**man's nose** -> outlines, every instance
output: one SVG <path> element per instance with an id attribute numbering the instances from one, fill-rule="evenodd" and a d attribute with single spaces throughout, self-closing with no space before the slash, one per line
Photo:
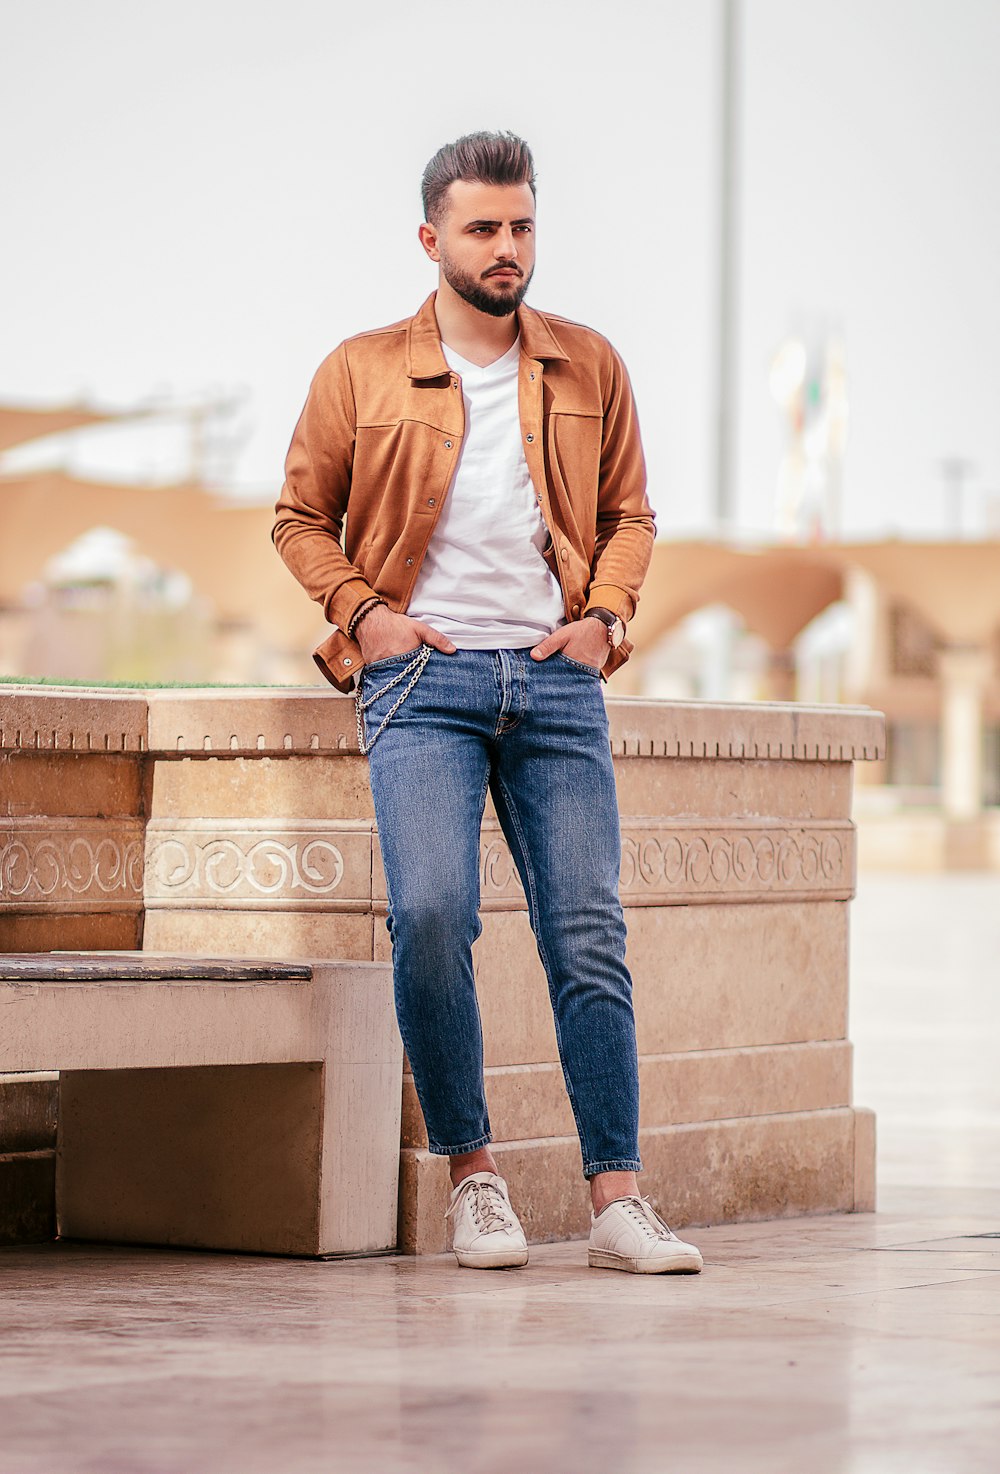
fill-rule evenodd
<path id="1" fill-rule="evenodd" d="M 494 239 L 494 254 L 497 259 L 512 260 L 516 258 L 517 254 L 516 241 L 512 231 L 500 229 Z"/>

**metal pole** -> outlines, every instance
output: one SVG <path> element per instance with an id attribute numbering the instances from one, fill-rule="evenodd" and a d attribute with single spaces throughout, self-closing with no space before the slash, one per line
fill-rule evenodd
<path id="1" fill-rule="evenodd" d="M 718 247 L 718 329 L 716 378 L 715 467 L 714 510 L 717 529 L 731 532 L 736 520 L 736 488 L 733 468 L 737 402 L 736 321 L 739 254 L 738 226 L 739 222 L 739 50 L 740 42 L 738 0 L 721 0 L 721 31 Z"/>
<path id="2" fill-rule="evenodd" d="M 946 500 L 946 532 L 958 540 L 963 534 L 965 491 L 967 483 L 975 469 L 972 461 L 957 454 L 941 459 L 939 464 L 945 486 Z"/>

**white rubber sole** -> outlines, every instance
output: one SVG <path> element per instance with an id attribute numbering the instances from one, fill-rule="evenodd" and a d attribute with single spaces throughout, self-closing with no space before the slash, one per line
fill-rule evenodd
<path id="1" fill-rule="evenodd" d="M 481 1253 L 453 1250 L 459 1266 L 478 1269 L 495 1269 L 521 1267 L 528 1262 L 528 1249 L 524 1248 Z"/>
<path id="2" fill-rule="evenodd" d="M 621 1255 L 610 1251 L 590 1248 L 588 1252 L 589 1268 L 609 1269 L 641 1274 L 672 1273 L 684 1273 L 691 1274 L 700 1272 L 703 1266 L 702 1256 L 696 1252 L 677 1255 L 668 1260 Z"/>

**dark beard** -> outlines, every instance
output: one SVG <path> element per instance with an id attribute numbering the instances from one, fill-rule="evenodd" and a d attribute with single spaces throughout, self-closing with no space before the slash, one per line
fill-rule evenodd
<path id="1" fill-rule="evenodd" d="M 512 284 L 506 284 L 499 290 L 488 286 L 488 279 L 475 278 L 461 271 L 442 256 L 441 263 L 443 273 L 448 283 L 459 296 L 476 309 L 488 315 L 499 318 L 510 315 L 519 307 L 528 289 L 533 271 Z"/>

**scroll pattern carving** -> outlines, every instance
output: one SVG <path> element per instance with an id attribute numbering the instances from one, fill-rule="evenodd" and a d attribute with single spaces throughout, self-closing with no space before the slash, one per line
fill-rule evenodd
<path id="1" fill-rule="evenodd" d="M 625 894 L 676 888 L 716 893 L 729 891 L 776 892 L 785 891 L 843 889 L 851 882 L 843 833 L 834 830 L 769 829 L 731 832 L 698 831 L 651 834 L 624 834 L 620 887 Z"/>
<path id="2" fill-rule="evenodd" d="M 619 889 L 627 904 L 667 904 L 678 901 L 791 897 L 804 894 L 848 895 L 853 892 L 854 828 L 847 821 L 816 821 L 802 825 L 742 824 L 734 821 L 716 826 L 700 823 L 664 825 L 655 821 L 624 821 Z M 508 846 L 495 825 L 484 825 L 480 854 L 482 904 L 496 907 L 524 900 Z"/>
<path id="3" fill-rule="evenodd" d="M 522 894 L 519 880 L 511 853 L 503 837 L 483 832 L 480 855 L 481 879 L 481 890 L 484 897 L 518 896 Z"/>
<path id="4" fill-rule="evenodd" d="M 370 909 L 371 891 L 371 828 L 368 824 L 337 821 L 287 825 L 267 821 L 255 826 L 244 821 L 190 820 L 179 823 L 152 822 L 147 837 L 145 897 L 149 908 L 167 907 L 324 908 Z"/>
<path id="5" fill-rule="evenodd" d="M 273 898 L 297 891 L 314 898 L 330 895 L 341 883 L 344 873 L 344 857 L 334 842 L 318 837 L 288 841 L 269 836 L 249 843 L 225 836 L 198 843 L 176 837 L 163 840 L 151 848 L 148 859 L 151 881 L 158 890 L 218 897 L 249 895 Z"/>
<path id="6" fill-rule="evenodd" d="M 75 911 L 141 907 L 143 883 L 143 844 L 141 823 L 118 820 L 81 819 L 21 822 L 8 820 L 0 831 L 0 911 L 70 907 Z"/>

